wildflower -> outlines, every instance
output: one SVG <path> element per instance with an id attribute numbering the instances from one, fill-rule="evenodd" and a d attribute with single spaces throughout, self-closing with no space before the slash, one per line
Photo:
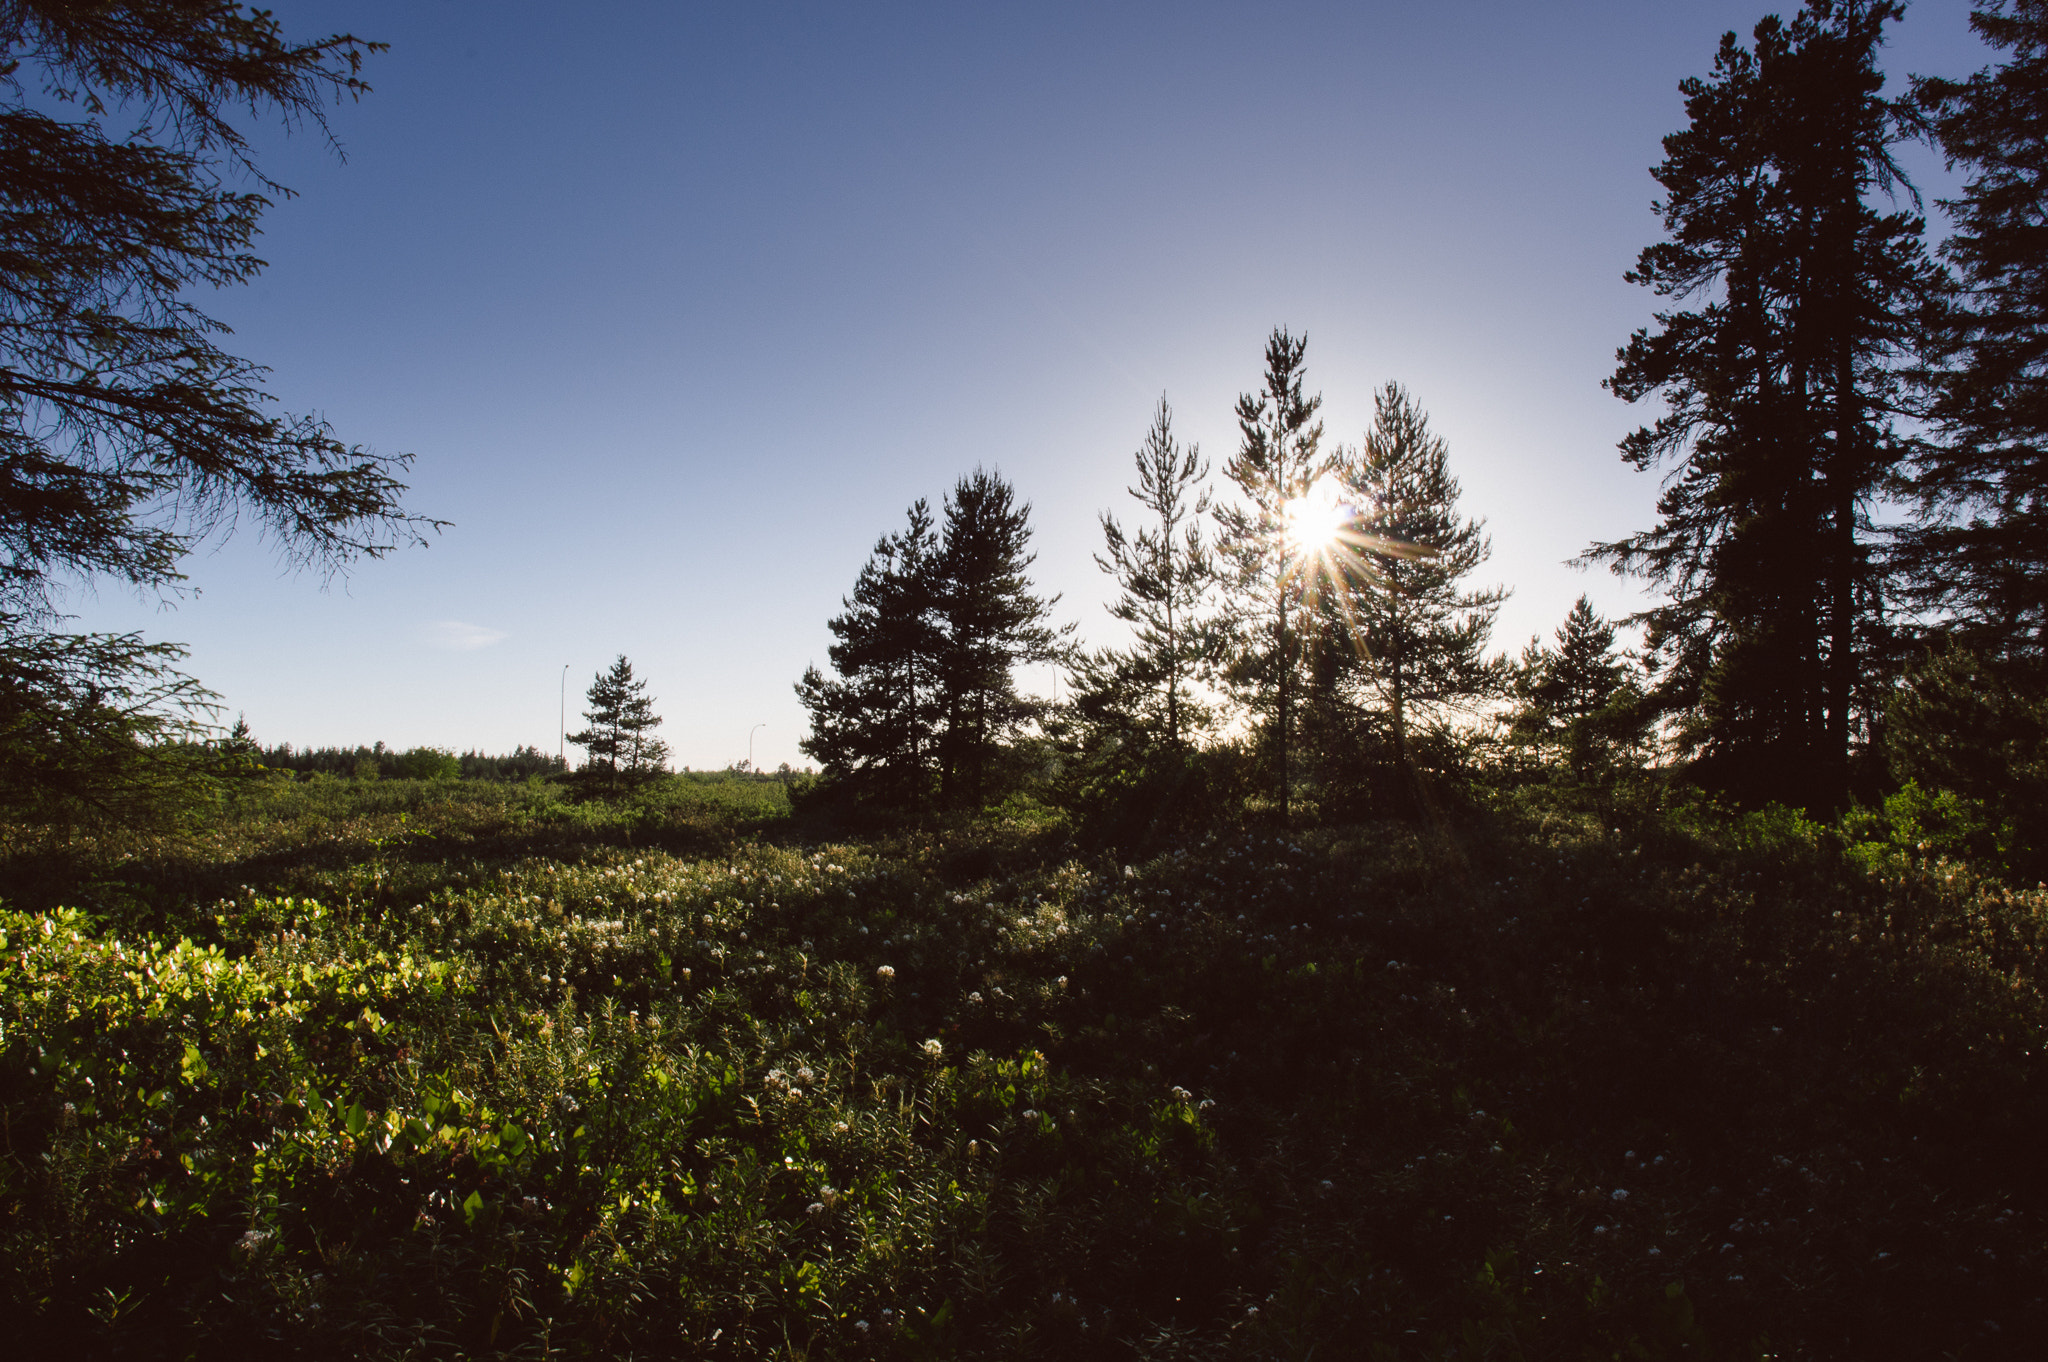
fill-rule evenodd
<path id="1" fill-rule="evenodd" d="M 943 1054 L 943 1046 L 940 1040 L 934 1038 L 925 1040 L 921 1048 L 926 1059 L 935 1061 L 941 1058 Z"/>
<path id="2" fill-rule="evenodd" d="M 1192 1097 L 1191 1092 L 1183 1087 L 1176 1085 L 1169 1091 L 1176 1102 L 1187 1103 Z"/>
<path id="3" fill-rule="evenodd" d="M 885 985 L 893 981 L 896 971 L 890 965 L 883 965 L 876 968 L 876 978 Z"/>
<path id="4" fill-rule="evenodd" d="M 1068 986 L 1068 979 L 1066 975 L 1062 975 L 1057 977 L 1056 984 L 1061 990 L 1065 990 Z"/>
<path id="5" fill-rule="evenodd" d="M 815 1217 L 823 1214 L 827 1208 L 823 1202 L 812 1202 L 806 1208 L 807 1214 Z"/>
<path id="6" fill-rule="evenodd" d="M 1624 1201 L 1628 1198 L 1629 1194 L 1627 1190 L 1616 1188 L 1611 1195 L 1611 1199 L 1617 1202 Z"/>
<path id="7" fill-rule="evenodd" d="M 972 991 L 968 996 L 968 1003 L 975 1005 L 981 1005 L 984 1000 L 982 994 L 978 991 Z"/>

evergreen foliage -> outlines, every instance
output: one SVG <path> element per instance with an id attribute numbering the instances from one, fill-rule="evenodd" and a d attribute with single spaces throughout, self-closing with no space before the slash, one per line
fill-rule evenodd
<path id="1" fill-rule="evenodd" d="M 837 680 L 827 679 L 815 666 L 808 668 L 796 689 L 809 714 L 811 734 L 799 744 L 834 779 L 888 805 L 916 810 L 930 797 L 934 781 L 933 736 L 940 720 L 940 668 L 943 637 L 936 617 L 939 546 L 930 505 L 921 498 L 910 507 L 906 529 L 880 538 L 857 578 L 844 612 L 827 623 L 836 640 L 828 652 Z"/>
<path id="2" fill-rule="evenodd" d="M 2034 659 L 1986 656 L 1949 643 L 1933 649 L 1905 674 L 1888 707 L 1887 741 L 1892 772 L 1897 779 L 1971 802 L 2008 829 L 1997 851 L 2024 882 L 2048 876 L 2048 698 L 2048 683 Z"/>
<path id="3" fill-rule="evenodd" d="M 1323 427 L 1316 417 L 1322 398 L 1305 396 L 1305 338 L 1276 328 L 1266 344 L 1264 378 L 1259 392 L 1241 395 L 1236 408 L 1242 443 L 1223 470 L 1242 500 L 1218 507 L 1219 550 L 1230 607 L 1226 620 L 1232 632 L 1225 675 L 1238 699 L 1262 720 L 1262 737 L 1271 754 L 1273 789 L 1283 823 L 1287 817 L 1292 779 L 1290 747 L 1303 653 L 1297 616 L 1304 602 L 1302 559 L 1288 538 L 1288 504 L 1302 499 L 1330 467 L 1320 450 Z"/>
<path id="4" fill-rule="evenodd" d="M 1039 598 L 1027 574 L 1036 557 L 1028 550 L 1030 504 L 1017 505 L 1013 488 L 997 473 L 979 468 L 959 482 L 946 499 L 935 598 L 943 639 L 941 677 L 944 726 L 939 748 L 943 794 L 952 805 L 979 809 L 989 794 L 989 779 L 999 746 L 1043 714 L 1043 705 L 1016 692 L 1013 668 L 1026 663 L 1063 660 L 1063 638 L 1072 631 L 1049 623 L 1058 597 Z"/>
<path id="5" fill-rule="evenodd" d="M 1561 749 L 1571 772 L 1582 779 L 1593 778 L 1608 768 L 1617 756 L 1638 752 L 1647 736 L 1648 720 L 1632 660 L 1617 647 L 1615 626 L 1595 613 L 1589 598 L 1582 593 L 1555 634 L 1555 647 L 1548 648 L 1533 638 L 1523 654 L 1513 688 L 1519 704 L 1511 724 L 1512 736 L 1539 749 Z"/>
<path id="6" fill-rule="evenodd" d="M 180 821 L 207 798 L 217 763 L 201 742 L 216 711 L 212 694 L 170 665 L 185 654 L 175 645 L 145 643 L 138 634 L 62 635 L 36 630 L 0 631 L 0 817 L 13 821 L 74 826 L 159 826 Z"/>
<path id="7" fill-rule="evenodd" d="M 1185 748 L 1190 734 L 1206 726 L 1210 713 L 1189 689 L 1209 658 L 1208 625 L 1202 614 L 1216 579 L 1216 563 L 1199 521 L 1211 510 L 1210 494 L 1201 486 L 1209 471 L 1196 446 L 1181 447 L 1173 435 L 1171 410 L 1162 395 L 1145 440 L 1135 456 L 1139 482 L 1127 491 L 1155 521 L 1128 533 L 1108 511 L 1100 515 L 1106 553 L 1096 555 L 1095 563 L 1117 583 L 1119 595 L 1108 607 L 1111 616 L 1134 626 L 1134 642 L 1128 650 L 1104 649 L 1078 656 L 1073 673 L 1076 712 L 1094 731 L 1136 741 L 1142 747 Z"/>
<path id="8" fill-rule="evenodd" d="M 1041 714 L 1041 705 L 1016 693 L 1013 672 L 1017 664 L 1061 659 L 1064 632 L 1048 624 L 1056 598 L 1040 599 L 1029 580 L 1029 504 L 1017 505 L 1012 487 L 996 473 L 979 469 L 959 481 L 943 502 L 943 525 L 936 527 L 927 502 L 913 504 L 906 530 L 879 540 L 840 615 L 828 623 L 837 640 L 829 652 L 837 680 L 809 667 L 796 689 L 811 718 L 812 733 L 799 747 L 851 794 L 901 808 L 919 809 L 933 793 L 955 807 L 979 808 L 988 795 L 1000 747 Z"/>
<path id="9" fill-rule="evenodd" d="M 267 197 L 227 187 L 230 175 L 255 172 L 248 143 L 229 118 L 237 106 L 325 129 L 325 100 L 362 95 L 361 55 L 382 47 L 344 34 L 300 44 L 285 39 L 272 15 L 235 4 L 142 2 L 91 5 L 25 0 L 0 7 L 0 50 L 8 61 L 0 96 L 0 395 L 0 610 L 43 618 L 66 577 L 106 577 L 149 590 L 174 585 L 181 557 L 207 533 L 246 515 L 261 523 L 291 559 L 331 566 L 417 540 L 430 523 L 402 512 L 397 474 L 409 461 L 342 444 L 322 419 L 279 414 L 259 386 L 264 370 L 215 346 L 223 327 L 193 306 L 193 290 L 248 282 L 264 264 L 249 253 Z M 266 192 L 287 192 L 258 176 Z"/>
<path id="10" fill-rule="evenodd" d="M 1912 448 L 1900 420 L 1917 411 L 1908 373 L 1940 280 L 1921 248 L 1922 220 L 1877 202 L 1903 183 L 1892 150 L 1916 128 L 1912 110 L 1884 98 L 1875 54 L 1896 4 L 1813 0 L 1788 25 L 1770 17 L 1755 27 L 1753 49 L 1724 36 L 1711 77 L 1683 82 L 1689 126 L 1665 139 L 1666 160 L 1656 167 L 1667 239 L 1646 249 L 1628 277 L 1669 299 L 1703 298 L 1691 309 L 1662 312 L 1623 349 L 1609 389 L 1630 402 L 1660 395 L 1666 413 L 1622 442 L 1623 459 L 1638 469 L 1673 464 L 1654 528 L 1590 550 L 1588 556 L 1657 583 L 1667 600 L 1643 613 L 1653 654 L 1668 660 L 1659 700 L 1683 718 L 1680 734 L 1705 779 L 1741 794 L 1833 806 L 1846 794 L 1852 744 L 1870 739 L 1885 635 L 1883 570 L 1871 552 L 1870 506 Z"/>
<path id="11" fill-rule="evenodd" d="M 1916 86 L 1951 166 L 1968 165 L 1970 176 L 1959 199 L 1943 202 L 1953 228 L 1940 249 L 1960 274 L 1957 306 L 1933 336 L 1935 417 L 1944 438 L 1923 453 L 1910 484 L 1924 515 L 1902 539 L 1901 558 L 1910 603 L 1978 651 L 2000 656 L 2048 659 L 2048 228 L 2048 4 L 2038 0 L 1991 0 L 1971 15 L 1972 28 L 2008 58 L 1962 82 L 1923 80 Z"/>
<path id="12" fill-rule="evenodd" d="M 621 654 L 609 670 L 598 674 L 586 694 L 590 708 L 584 713 L 587 729 L 567 736 L 568 741 L 586 749 L 587 762 L 577 775 L 585 785 L 601 793 L 616 794 L 641 786 L 663 772 L 668 754 L 667 745 L 651 733 L 663 720 L 655 714 L 645 680 L 636 680 L 630 662 Z"/>
<path id="13" fill-rule="evenodd" d="M 258 172 L 238 112 L 325 129 L 327 100 L 361 96 L 361 57 L 382 47 L 345 34 L 304 42 L 286 40 L 272 14 L 231 3 L 131 0 L 102 4 L 16 0 L 0 6 L 0 683 L 14 716 L 0 731 L 0 765 L 35 782 L 6 801 L 106 819 L 147 817 L 184 778 L 165 736 L 199 737 L 188 701 L 204 694 L 166 666 L 179 652 L 131 637 L 57 633 L 58 602 L 68 585 L 107 579 L 147 592 L 175 593 L 183 557 L 207 536 L 246 520 L 259 524 L 288 561 L 335 569 L 360 556 L 377 557 L 438 525 L 402 510 L 400 474 L 410 460 L 342 443 L 322 418 L 277 412 L 260 367 L 218 348 L 225 329 L 192 301 L 203 290 L 248 282 L 264 265 L 250 251 L 270 196 L 289 192 Z M 232 186 L 252 176 L 261 193 Z"/>
<path id="14" fill-rule="evenodd" d="M 1461 517 L 1457 504 L 1462 489 L 1449 470 L 1447 445 L 1429 429 L 1427 417 L 1401 385 L 1389 382 L 1375 394 L 1375 420 L 1359 449 L 1338 451 L 1335 472 L 1353 509 L 1348 541 L 1359 564 L 1321 595 L 1322 690 L 1384 720 L 1392 768 L 1378 774 L 1409 782 L 1417 769 L 1410 731 L 1419 725 L 1443 736 L 1453 719 L 1473 714 L 1505 691 L 1504 667 L 1485 652 L 1504 589 L 1472 587 L 1468 580 L 1491 552 L 1482 522 Z"/>

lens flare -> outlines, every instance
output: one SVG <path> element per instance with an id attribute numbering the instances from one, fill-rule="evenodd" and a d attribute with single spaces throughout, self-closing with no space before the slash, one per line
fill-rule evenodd
<path id="1" fill-rule="evenodd" d="M 1333 478 L 1318 479 L 1302 496 L 1287 501 L 1282 508 L 1286 523 L 1285 532 L 1288 545 L 1296 554 L 1309 555 L 1327 552 L 1337 544 L 1348 525 L 1352 512 L 1341 496 L 1341 489 Z"/>

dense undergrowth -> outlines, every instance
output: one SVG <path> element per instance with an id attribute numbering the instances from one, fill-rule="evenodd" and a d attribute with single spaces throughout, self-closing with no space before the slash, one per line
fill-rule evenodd
<path id="1" fill-rule="evenodd" d="M 2031 1357 L 2048 1331 L 2041 1062 L 2048 897 L 1778 816 L 1584 809 L 1533 793 L 1436 830 L 1395 824 L 1218 833 L 1130 865 L 1073 848 L 1057 820 L 1012 819 L 855 842 L 820 841 L 769 794 L 700 783 L 625 809 L 565 804 L 536 784 L 315 781 L 253 789 L 208 832 L 176 842 L 6 844 L 0 968 L 0 1292 L 20 1347 L 90 1356 L 1052 1357 Z"/>

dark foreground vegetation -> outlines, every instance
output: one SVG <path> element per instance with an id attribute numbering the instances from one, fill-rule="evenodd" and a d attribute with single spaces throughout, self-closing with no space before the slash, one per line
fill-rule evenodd
<path id="1" fill-rule="evenodd" d="M 2048 891 L 2013 889 L 1956 864 L 1775 813 L 1736 815 L 1650 792 L 1588 801 L 1546 787 L 1480 796 L 1453 823 L 1211 829 L 1126 866 L 1024 799 L 1003 816 L 849 842 L 789 816 L 779 782 L 658 782 L 630 804 L 569 803 L 544 783 L 258 780 L 208 830 L 181 840 L 44 841 L 9 833 L 0 975 L 0 1287 L 18 1356 L 1127 1357 L 2029 1357 L 2048 1330 L 2041 1147 Z"/>

